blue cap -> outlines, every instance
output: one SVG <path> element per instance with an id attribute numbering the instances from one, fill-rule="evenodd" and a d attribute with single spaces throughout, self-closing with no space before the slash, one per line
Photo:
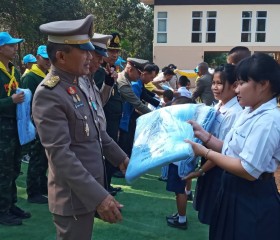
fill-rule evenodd
<path id="1" fill-rule="evenodd" d="M 11 37 L 11 35 L 7 32 L 0 32 L 0 46 L 11 44 L 15 44 L 23 42 L 25 40 L 16 38 Z"/>
<path id="2" fill-rule="evenodd" d="M 43 57 L 44 58 L 49 58 L 48 53 L 47 55 L 47 50 L 45 45 L 42 45 L 38 47 L 37 51 L 37 55 L 39 55 Z"/>
<path id="3" fill-rule="evenodd" d="M 35 56 L 31 54 L 27 54 L 29 55 L 25 55 L 23 58 L 23 62 L 24 64 L 31 63 L 36 63 L 37 61 Z"/>

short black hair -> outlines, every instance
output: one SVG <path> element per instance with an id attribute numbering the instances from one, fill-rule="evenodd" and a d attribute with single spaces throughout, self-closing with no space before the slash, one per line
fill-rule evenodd
<path id="1" fill-rule="evenodd" d="M 171 65 L 170 63 L 167 67 L 173 70 L 177 69 L 177 65 L 176 67 L 175 65 L 171 63 Z"/>
<path id="2" fill-rule="evenodd" d="M 220 73 L 220 78 L 223 85 L 227 82 L 231 85 L 236 81 L 235 69 L 235 65 L 229 64 L 224 64 L 220 65 L 215 69 L 214 74 L 216 73 Z"/>
<path id="3" fill-rule="evenodd" d="M 154 64 L 155 71 L 156 75 L 159 73 L 159 69 L 158 65 Z"/>
<path id="4" fill-rule="evenodd" d="M 171 105 L 185 104 L 190 103 L 195 103 L 192 98 L 191 98 L 184 96 L 180 96 L 173 100 Z"/>
<path id="5" fill-rule="evenodd" d="M 249 51 L 248 47 L 242 46 L 236 46 L 232 48 L 228 53 L 228 55 L 229 55 L 236 52 L 242 51 L 250 53 L 250 49 Z"/>
<path id="6" fill-rule="evenodd" d="M 167 68 L 163 71 L 163 75 L 175 75 L 174 71 L 171 69 Z"/>
<path id="7" fill-rule="evenodd" d="M 173 91 L 168 89 L 169 90 L 164 90 L 163 95 L 163 97 L 165 97 L 170 101 L 173 99 L 174 95 Z"/>
<path id="8" fill-rule="evenodd" d="M 58 51 L 62 51 L 68 53 L 70 52 L 73 47 L 75 47 L 75 45 L 64 44 L 60 44 L 56 43 L 48 42 L 47 47 L 47 51 L 49 58 L 50 62 L 54 64 L 54 62 L 55 64 L 57 60 L 56 57 L 56 52 Z"/>
<path id="9" fill-rule="evenodd" d="M 143 71 L 143 72 L 147 72 L 151 74 L 154 70 L 155 72 L 155 68 L 154 64 L 149 63 L 145 65 Z"/>
<path id="10" fill-rule="evenodd" d="M 190 84 L 190 80 L 186 77 L 188 76 L 180 76 L 178 81 L 181 86 L 184 87 L 188 85 L 189 82 Z"/>
<path id="11" fill-rule="evenodd" d="M 255 53 L 250 57 L 243 59 L 236 67 L 236 77 L 239 81 L 240 80 L 248 82 L 250 78 L 251 79 L 256 82 L 260 82 L 264 80 L 268 80 L 269 81 L 271 86 L 271 90 L 275 93 L 275 97 L 276 96 L 280 94 L 280 66 L 272 57 L 267 54 L 263 53 Z"/>

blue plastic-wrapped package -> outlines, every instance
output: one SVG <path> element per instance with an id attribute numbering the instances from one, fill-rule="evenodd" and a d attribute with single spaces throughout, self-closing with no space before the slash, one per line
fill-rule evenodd
<path id="1" fill-rule="evenodd" d="M 163 108 L 144 115 L 138 118 L 131 158 L 126 173 L 126 180 L 130 183 L 138 177 L 154 167 L 163 166 L 173 162 L 180 161 L 178 172 L 181 177 L 185 176 L 194 169 L 197 163 L 197 160 L 194 156 L 193 151 L 190 145 L 184 142 L 184 139 L 189 139 L 193 141 L 199 142 L 199 140 L 195 138 L 192 127 L 187 121 L 190 120 L 194 120 L 200 124 L 204 129 L 209 130 L 215 117 L 215 112 L 214 108 L 206 106 L 203 104 L 184 104 L 180 105 L 176 105 Z"/>
<path id="2" fill-rule="evenodd" d="M 17 121 L 19 140 L 21 145 L 23 145 L 35 139 L 36 131 L 34 126 L 31 120 L 31 116 L 30 109 L 32 94 L 30 90 L 29 89 L 25 89 L 17 88 L 16 93 L 24 92 L 24 102 L 17 104 L 17 110 L 16 108 L 17 114 Z"/>

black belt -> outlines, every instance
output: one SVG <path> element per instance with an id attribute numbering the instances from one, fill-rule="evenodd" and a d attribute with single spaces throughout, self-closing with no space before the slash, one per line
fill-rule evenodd
<path id="1" fill-rule="evenodd" d="M 274 173 L 263 172 L 258 179 L 261 180 L 266 180 L 270 179 L 274 177 Z"/>

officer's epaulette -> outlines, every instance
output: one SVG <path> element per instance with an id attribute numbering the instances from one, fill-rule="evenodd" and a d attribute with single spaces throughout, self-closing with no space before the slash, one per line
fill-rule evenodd
<path id="1" fill-rule="evenodd" d="M 59 76 L 52 76 L 48 78 L 44 80 L 44 81 L 42 85 L 50 89 L 52 89 L 57 85 L 60 80 Z"/>

